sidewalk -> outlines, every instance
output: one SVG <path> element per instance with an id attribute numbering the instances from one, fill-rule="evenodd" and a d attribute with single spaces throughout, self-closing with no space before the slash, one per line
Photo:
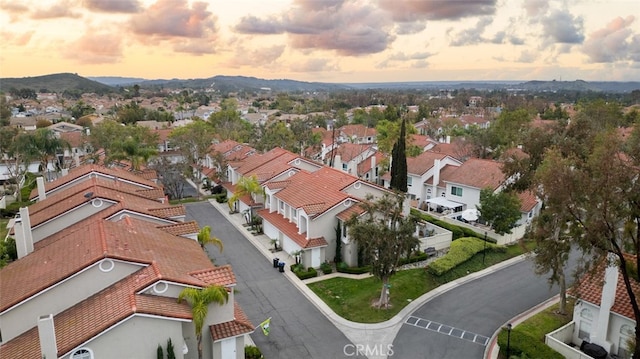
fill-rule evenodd
<path id="1" fill-rule="evenodd" d="M 272 253 L 273 245 L 270 238 L 263 234 L 255 235 L 250 232 L 250 228 L 244 226 L 244 218 L 239 214 L 230 214 L 227 203 L 218 203 L 211 198 L 209 202 L 235 226 L 266 258 L 270 262 L 277 257 L 286 263 L 284 275 L 350 340 L 355 344 L 376 346 L 392 344 L 405 319 L 413 312 L 425 303 L 443 293 L 457 286 L 484 276 L 523 260 L 525 256 L 523 255 L 513 258 L 478 272 L 472 273 L 462 278 L 445 284 L 421 296 L 410 303 L 391 319 L 384 322 L 369 324 L 352 322 L 339 316 L 305 284 L 338 276 L 361 278 L 371 275 L 352 275 L 340 273 L 333 273 L 326 276 L 319 272 L 320 277 L 309 279 L 303 282 L 293 273 L 289 269 L 290 264 L 295 263 L 295 259 L 283 251 Z M 555 297 L 540 305 L 533 308 L 510 321 L 514 325 L 552 304 Z M 488 359 L 497 359 L 496 341 L 498 330 L 492 337 L 490 343 L 486 348 L 484 357 Z M 385 355 L 369 357 L 384 359 Z"/>

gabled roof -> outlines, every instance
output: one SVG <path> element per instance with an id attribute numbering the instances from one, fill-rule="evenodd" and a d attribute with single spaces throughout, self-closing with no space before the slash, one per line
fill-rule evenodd
<path id="1" fill-rule="evenodd" d="M 210 152 L 214 153 L 218 153 L 222 154 L 224 158 L 228 161 L 234 161 L 243 160 L 248 157 L 254 154 L 256 150 L 248 145 L 242 144 L 232 140 L 226 140 L 217 144 L 213 144 L 210 148 Z"/>
<path id="2" fill-rule="evenodd" d="M 447 174 L 446 179 L 441 173 L 441 179 L 445 182 L 447 182 L 459 184 L 480 189 L 489 188 L 493 190 L 497 189 L 505 180 L 505 176 L 502 171 L 502 167 L 501 163 L 495 161 L 482 159 L 473 158 L 468 160 L 458 167 L 451 174 Z"/>
<path id="3" fill-rule="evenodd" d="M 245 334 L 249 334 L 253 332 L 255 328 L 241 308 L 237 303 L 234 303 L 234 320 L 210 326 L 210 333 L 214 342 L 220 340 Z"/>
<path id="4" fill-rule="evenodd" d="M 443 160 L 448 156 L 445 154 L 430 151 L 426 151 L 415 157 L 407 157 L 407 172 L 416 175 L 421 176 L 434 166 L 435 160 Z"/>
<path id="5" fill-rule="evenodd" d="M 339 128 L 340 132 L 349 137 L 360 137 L 377 136 L 377 130 L 374 128 L 370 128 L 360 124 L 349 124 L 351 125 L 346 125 Z"/>
<path id="6" fill-rule="evenodd" d="M 138 185 L 142 188 L 150 189 L 153 188 L 159 188 L 159 186 L 152 181 L 149 180 L 128 171 L 115 168 L 108 168 L 100 165 L 88 164 L 72 169 L 67 175 L 45 184 L 45 190 L 47 194 L 65 185 L 68 185 L 72 182 L 77 181 L 81 178 L 88 178 L 95 177 L 97 173 L 108 178 L 116 178 L 131 182 Z M 32 191 L 30 198 L 32 199 L 38 196 L 37 188 Z"/>
<path id="7" fill-rule="evenodd" d="M 361 176 L 366 173 L 370 171 L 372 168 L 372 157 L 375 158 L 375 164 L 377 167 L 380 163 L 386 156 L 381 152 L 376 151 L 375 153 L 359 163 L 357 167 L 357 171 L 359 176 Z"/>
<path id="8" fill-rule="evenodd" d="M 303 208 L 313 211 L 306 213 L 311 216 L 318 215 L 329 209 L 350 196 L 341 190 L 358 180 L 358 178 L 339 170 L 328 167 L 324 167 L 312 173 L 305 171 L 301 171 L 289 178 L 290 184 L 275 194 L 276 197 L 295 208 Z"/>
<path id="9" fill-rule="evenodd" d="M 240 175 L 247 177 L 257 173 L 256 169 L 268 163 L 273 161 L 277 161 L 287 163 L 297 156 L 286 150 L 277 147 L 263 154 L 256 154 L 247 158 L 241 162 L 239 166 L 236 170 Z M 285 155 L 284 159 L 280 158 Z M 262 168 L 262 172 L 266 171 Z"/>
<path id="10" fill-rule="evenodd" d="M 521 207 L 520 208 L 521 212 L 530 212 L 539 202 L 538 198 L 537 198 L 533 192 L 529 191 L 525 191 L 525 192 L 518 193 L 517 195 L 521 203 Z"/>
<path id="11" fill-rule="evenodd" d="M 182 236 L 192 234 L 197 234 L 200 230 L 198 223 L 195 221 L 190 221 L 186 222 L 180 222 L 172 224 L 158 226 L 157 228 L 161 229 L 171 234 L 178 236 Z"/>
<path id="12" fill-rule="evenodd" d="M 12 262 L 0 271 L 2 278 L 0 282 L 0 312 L 77 273 L 81 270 L 104 258 L 117 259 L 146 266 L 152 263 L 163 279 L 196 286 L 207 285 L 204 281 L 189 273 L 213 267 L 197 242 L 191 239 L 175 236 L 166 232 L 150 222 L 128 218 L 117 222 L 104 220 L 95 216 L 67 228 L 47 238 L 45 245 L 19 260 Z M 186 262 L 180 258 L 190 258 Z"/>
<path id="13" fill-rule="evenodd" d="M 571 294 L 582 300 L 593 304 L 599 307 L 601 304 L 604 279 L 604 262 L 594 273 L 586 275 L 579 281 L 578 285 L 571 290 Z M 635 321 L 635 317 L 632 306 L 631 301 L 624 283 L 623 275 L 619 273 L 617 282 L 615 299 L 611 311 Z M 640 282 L 630 277 L 631 286 L 633 291 L 636 295 L 636 300 L 640 294 Z M 626 262 L 635 261 L 634 255 L 625 255 Z"/>
<path id="14" fill-rule="evenodd" d="M 368 150 L 373 146 L 370 144 L 342 143 L 336 148 L 330 152 L 329 156 L 331 156 L 333 152 L 341 156 L 341 162 L 348 162 L 354 160 L 354 159 Z"/>
<path id="15" fill-rule="evenodd" d="M 351 219 L 353 215 L 359 216 L 366 212 L 364 208 L 358 204 L 356 203 L 336 215 L 337 218 L 345 222 Z"/>

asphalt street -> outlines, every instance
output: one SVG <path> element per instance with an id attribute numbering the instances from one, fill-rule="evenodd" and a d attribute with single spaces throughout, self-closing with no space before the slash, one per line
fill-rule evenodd
<path id="1" fill-rule="evenodd" d="M 394 358 L 449 358 L 453 359 L 482 358 L 484 354 L 486 339 L 491 337 L 496 330 L 513 318 L 557 294 L 559 290 L 557 286 L 549 287 L 546 277 L 534 274 L 534 267 L 530 258 L 455 288 L 436 297 L 412 313 L 398 333 L 393 344 Z M 571 281 L 571 274 L 567 272 L 567 280 Z"/>
<path id="2" fill-rule="evenodd" d="M 236 293 L 235 298 L 254 325 L 258 326 L 265 319 L 271 317 L 271 333 L 265 337 L 259 327 L 251 336 L 267 359 L 276 358 L 346 358 L 345 346 L 352 344 L 302 293 L 272 266 L 272 262 L 266 258 L 215 208 L 207 202 L 186 203 L 187 220 L 196 220 L 201 227 L 207 225 L 211 226 L 213 236 L 220 238 L 224 244 L 224 250 L 221 254 L 214 246 L 206 248 L 217 265 L 231 264 L 237 279 Z"/>

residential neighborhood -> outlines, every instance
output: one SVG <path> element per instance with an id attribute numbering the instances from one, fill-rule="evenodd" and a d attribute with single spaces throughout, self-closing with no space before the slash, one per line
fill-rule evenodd
<path id="1" fill-rule="evenodd" d="M 581 106 L 531 96 L 472 91 L 426 93 L 421 102 L 399 102 L 406 97 L 391 92 L 386 102 L 361 104 L 347 93 L 330 94 L 257 92 L 220 94 L 200 89 L 149 89 L 138 87 L 107 96 L 88 92 L 73 100 L 51 91 L 25 97 L 1 93 L 3 112 L 0 172 L 2 221 L 0 284 L 0 357 L 88 358 L 111 357 L 138 358 L 171 351 L 176 358 L 246 358 L 255 351 L 266 357 L 282 351 L 275 338 L 305 320 L 291 313 L 277 313 L 247 270 L 265 272 L 283 289 L 294 290 L 315 309 L 306 312 L 339 336 L 338 357 L 416 357 L 425 351 L 420 343 L 437 343 L 443 337 L 452 351 L 442 357 L 506 358 L 542 355 L 517 339 L 519 323 L 560 302 L 570 309 L 557 315 L 563 323 L 547 331 L 538 344 L 556 355 L 572 358 L 597 357 L 598 350 L 617 358 L 633 358 L 638 327 L 638 202 L 640 125 L 639 103 L 624 106 L 597 99 Z M 469 299 L 454 293 L 496 278 L 493 293 L 510 290 L 529 299 L 501 301 L 501 314 L 428 310 Z M 280 357 L 299 357 L 329 344 L 318 338 Z M 243 256 L 229 257 L 242 242 L 259 259 L 246 262 Z M 478 302 L 488 308 L 496 302 L 490 287 Z M 299 338 L 313 338 L 314 332 L 304 332 Z M 289 323 L 272 322 L 276 314 Z"/>

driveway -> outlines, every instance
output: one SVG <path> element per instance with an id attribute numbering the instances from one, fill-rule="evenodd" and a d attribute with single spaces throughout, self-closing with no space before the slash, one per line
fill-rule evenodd
<path id="1" fill-rule="evenodd" d="M 260 253 L 217 209 L 207 202 L 185 204 L 187 211 L 187 220 L 196 220 L 201 227 L 208 225 L 212 227 L 212 235 L 222 239 L 225 249 L 222 254 L 213 246 L 206 248 L 217 265 L 231 264 L 237 279 L 236 299 L 254 325 L 258 326 L 265 319 L 271 317 L 271 333 L 265 337 L 259 328 L 251 336 L 266 358 L 345 358 L 345 345 L 349 354 L 351 343 L 293 284 L 273 267 L 271 262 Z"/>
<path id="2" fill-rule="evenodd" d="M 537 276 L 534 272 L 534 267 L 531 259 L 526 259 L 488 275 L 454 288 L 438 296 L 426 303 L 406 318 L 393 343 L 393 348 L 396 358 L 449 358 L 453 359 L 470 358 L 482 358 L 489 339 L 497 329 L 513 318 L 557 294 L 559 290 L 557 286 L 550 288 L 545 276 Z M 571 279 L 569 273 L 567 280 Z"/>

